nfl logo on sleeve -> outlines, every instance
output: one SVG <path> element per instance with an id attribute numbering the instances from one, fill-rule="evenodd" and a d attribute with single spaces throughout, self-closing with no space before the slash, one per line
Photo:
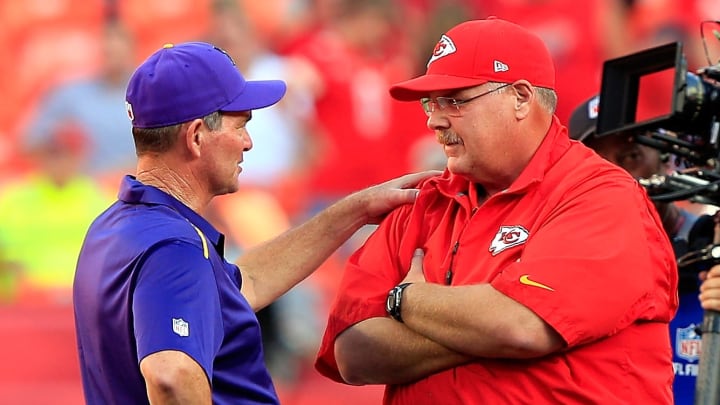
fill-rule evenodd
<path id="1" fill-rule="evenodd" d="M 189 336 L 189 324 L 186 322 L 181 318 L 177 319 L 173 318 L 172 320 L 173 324 L 173 332 L 182 337 L 186 337 Z"/>

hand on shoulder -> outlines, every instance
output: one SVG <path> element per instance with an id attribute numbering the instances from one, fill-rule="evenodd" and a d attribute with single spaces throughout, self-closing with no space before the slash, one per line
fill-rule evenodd
<path id="1" fill-rule="evenodd" d="M 423 181 L 429 178 L 441 175 L 443 171 L 432 170 L 404 175 L 354 193 L 344 198 L 344 201 L 354 206 L 359 212 L 365 214 L 367 224 L 377 224 L 384 218 L 386 214 L 401 205 L 415 202 L 419 190 L 415 187 Z"/>

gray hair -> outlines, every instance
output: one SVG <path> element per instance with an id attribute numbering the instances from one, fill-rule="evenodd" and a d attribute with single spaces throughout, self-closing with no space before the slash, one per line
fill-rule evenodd
<path id="1" fill-rule="evenodd" d="M 532 86 L 536 93 L 538 101 L 541 106 L 542 107 L 551 114 L 555 113 L 557 106 L 558 99 L 555 90 L 547 88 L 542 87 Z M 501 86 L 506 85 L 508 83 L 495 82 L 491 82 L 497 88 Z M 502 92 L 507 91 L 507 87 L 498 90 L 498 92 Z"/>
<path id="2" fill-rule="evenodd" d="M 141 128 L 133 127 L 132 132 L 136 149 L 137 156 L 148 153 L 160 153 L 168 151 L 175 143 L 178 134 L 183 124 L 182 123 L 169 126 L 154 128 Z M 221 128 L 222 122 L 222 116 L 221 112 L 217 111 L 204 116 L 202 119 L 204 123 L 211 131 L 215 131 Z"/>
<path id="3" fill-rule="evenodd" d="M 535 91 L 538 96 L 538 100 L 539 104 L 551 114 L 554 114 L 556 110 L 558 100 L 557 93 L 552 89 L 540 87 L 534 87 Z"/>

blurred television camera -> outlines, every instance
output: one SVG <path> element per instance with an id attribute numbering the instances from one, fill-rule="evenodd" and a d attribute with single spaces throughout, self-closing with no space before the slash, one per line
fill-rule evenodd
<path id="1" fill-rule="evenodd" d="M 654 201 L 665 202 L 685 200 L 720 207 L 720 21 L 703 21 L 699 27 L 708 65 L 693 72 L 688 69 L 681 42 L 670 43 L 618 58 L 605 61 L 603 68 L 597 126 L 597 137 L 616 135 L 632 136 L 635 142 L 654 148 L 671 160 L 675 169 L 669 173 L 639 180 Z M 710 215 L 699 219 L 691 235 L 695 236 L 688 253 L 678 258 L 678 265 L 681 271 L 695 272 L 720 263 L 720 245 L 713 243 L 714 220 Z M 650 88 L 653 77 L 672 81 L 672 92 L 666 95 L 667 110 L 662 115 L 642 117 L 638 102 L 645 91 L 658 90 Z"/>

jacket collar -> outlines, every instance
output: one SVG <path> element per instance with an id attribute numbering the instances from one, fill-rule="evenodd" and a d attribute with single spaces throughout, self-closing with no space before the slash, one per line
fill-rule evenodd
<path id="1" fill-rule="evenodd" d="M 134 177 L 135 176 L 127 175 L 122 180 L 118 194 L 118 199 L 126 203 L 131 204 L 164 205 L 177 212 L 200 230 L 213 244 L 217 248 L 222 248 L 224 240 L 223 235 L 213 227 L 210 223 L 197 213 L 172 196 L 157 188 L 143 184 Z"/>
<path id="2" fill-rule="evenodd" d="M 567 151 L 571 145 L 567 130 L 554 115 L 550 127 L 542 142 L 528 164 L 515 181 L 506 189 L 504 194 L 513 193 L 524 193 L 532 185 L 541 182 L 548 171 Z M 446 168 L 442 176 L 431 179 L 429 183 L 434 184 L 440 192 L 448 197 L 453 198 L 470 194 L 471 201 L 477 201 L 477 194 L 483 191 L 471 186 L 470 181 L 464 177 L 452 174 Z"/>

